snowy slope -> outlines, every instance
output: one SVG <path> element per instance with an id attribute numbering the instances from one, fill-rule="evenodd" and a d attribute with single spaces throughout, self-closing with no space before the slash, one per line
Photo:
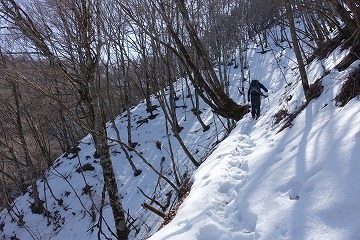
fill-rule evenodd
<path id="1" fill-rule="evenodd" d="M 153 235 L 150 240 L 194 239 L 198 240 L 261 239 L 360 239 L 360 185 L 360 177 L 358 173 L 360 166 L 360 111 L 359 98 L 353 100 L 343 108 L 336 107 L 333 100 L 349 70 L 340 73 L 333 69 L 346 53 L 337 50 L 326 59 L 314 62 L 308 67 L 309 79 L 313 82 L 328 70 L 329 74 L 323 78 L 324 93 L 315 100 L 295 119 L 293 127 L 277 134 L 282 123 L 273 126 L 273 115 L 282 109 L 293 111 L 299 107 L 304 99 L 292 50 L 276 50 L 262 55 L 254 44 L 248 51 L 251 77 L 259 79 L 269 90 L 269 98 L 262 101 L 262 117 L 257 121 L 251 120 L 249 115 L 238 122 L 237 126 L 225 140 L 221 142 L 201 166 L 195 169 L 175 139 L 170 137 L 180 175 L 187 174 L 192 176 L 193 185 L 189 196 L 181 206 L 174 220 L 155 234 L 162 221 L 159 217 L 141 208 L 141 203 L 148 200 L 139 191 L 138 187 L 151 197 L 156 186 L 160 193 L 156 195 L 159 199 L 172 189 L 163 182 L 157 186 L 158 176 L 132 152 L 134 163 L 144 172 L 136 178 L 119 146 L 114 142 L 111 148 L 112 157 L 124 206 L 132 216 L 139 231 L 137 235 L 132 231 L 130 239 L 143 239 Z M 51 169 L 45 173 L 48 184 L 43 179 L 38 181 L 39 190 L 49 211 L 49 217 L 31 214 L 29 207 L 30 194 L 20 197 L 15 201 L 16 210 L 10 214 L 6 211 L 0 213 L 0 224 L 4 223 L 0 235 L 4 240 L 15 236 L 20 239 L 98 239 L 98 213 L 94 222 L 90 220 L 92 201 L 96 211 L 100 210 L 103 181 L 100 167 L 94 153 L 91 136 L 86 136 L 79 144 L 79 158 L 60 156 Z M 146 104 L 142 103 L 133 108 L 133 140 L 140 144 L 135 148 L 152 164 L 159 169 L 161 163 L 160 158 L 165 157 L 162 170 L 166 173 L 172 169 L 165 127 L 165 120 L 161 110 L 155 119 L 141 125 L 136 122 L 147 117 Z M 210 130 L 204 133 L 192 112 L 190 100 L 180 94 L 183 82 L 179 81 L 177 87 L 180 98 L 178 105 L 187 105 L 187 108 L 178 108 L 179 123 L 184 129 L 181 133 L 185 143 L 198 161 L 211 152 L 211 147 L 225 132 L 220 122 L 206 105 L 202 106 L 204 124 L 211 124 Z M 106 225 L 114 230 L 111 209 L 106 202 L 103 212 L 102 228 L 106 236 L 114 239 Z M 239 69 L 231 69 L 231 95 L 234 100 L 242 103 L 237 88 L 240 83 Z M 126 118 L 121 114 L 116 120 L 123 141 L 126 141 Z M 19 216 L 23 215 L 24 224 L 20 227 L 18 222 L 10 220 L 15 213 Z M 91 164 L 95 170 L 78 172 L 80 165 Z M 92 197 L 82 191 L 87 184 L 93 190 Z M 109 126 L 109 134 L 115 138 L 115 131 Z M 163 144 L 161 150 L 155 146 L 158 140 Z M 279 66 L 274 60 L 274 55 L 279 60 Z M 284 81 L 291 82 L 289 87 Z M 167 174 L 170 180 L 175 180 Z M 52 193 L 48 190 L 51 185 Z"/>
<path id="2" fill-rule="evenodd" d="M 262 109 L 266 113 L 257 121 L 246 119 L 240 120 L 230 136 L 221 143 L 217 149 L 196 172 L 193 177 L 194 183 L 190 194 L 181 207 L 173 221 L 150 238 L 150 240 L 175 240 L 186 239 L 209 240 L 266 239 L 315 239 L 350 240 L 360 239 L 360 174 L 360 111 L 359 96 L 343 108 L 336 107 L 333 99 L 338 92 L 347 72 L 340 73 L 332 68 L 342 59 L 343 53 L 337 51 L 321 62 L 315 62 L 308 67 L 309 79 L 316 80 L 326 70 L 331 71 L 323 80 L 324 92 L 319 98 L 311 102 L 308 106 L 295 120 L 293 127 L 276 134 L 280 128 L 272 125 L 272 116 L 280 109 L 295 109 L 304 98 L 299 81 L 293 69 L 293 63 L 283 63 L 287 79 L 291 81 L 293 90 L 286 90 L 280 74 L 274 67 L 270 54 L 261 55 L 254 53 L 251 66 L 257 66 L 255 77 L 262 80 L 271 89 L 270 104 L 263 99 Z M 294 96 L 288 103 L 285 99 L 288 95 Z M 294 59 L 289 54 L 286 59 Z M 359 61 L 352 66 L 358 66 Z"/>

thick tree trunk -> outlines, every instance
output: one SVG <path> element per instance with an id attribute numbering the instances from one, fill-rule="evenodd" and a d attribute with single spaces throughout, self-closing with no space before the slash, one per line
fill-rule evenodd
<path id="1" fill-rule="evenodd" d="M 94 136 L 98 144 L 96 146 L 96 150 L 100 158 L 100 162 L 103 172 L 104 184 L 108 193 L 110 204 L 112 210 L 115 223 L 116 231 L 118 239 L 124 240 L 128 239 L 129 230 L 126 224 L 125 213 L 119 195 L 115 174 L 113 170 L 112 162 L 110 156 L 109 152 L 109 148 L 107 140 L 104 136 L 95 134 Z M 101 134 L 105 134 L 103 130 Z"/>
<path id="2" fill-rule="evenodd" d="M 91 103 L 94 115 L 92 115 L 92 119 L 94 126 L 94 132 L 93 136 L 96 150 L 97 154 L 100 159 L 100 163 L 103 171 L 104 184 L 108 193 L 110 204 L 112 210 L 115 223 L 116 231 L 118 239 L 124 240 L 128 239 L 128 235 L 130 231 L 126 224 L 125 214 L 119 194 L 116 178 L 112 164 L 109 151 L 109 146 L 107 140 L 106 126 L 104 120 L 101 107 L 100 98 L 98 90 L 95 86 L 97 85 L 95 79 L 90 86 L 90 92 L 92 97 L 92 101 Z M 92 79 L 96 78 L 93 74 Z"/>
<path id="3" fill-rule="evenodd" d="M 307 76 L 305 66 L 302 57 L 298 41 L 296 34 L 296 32 L 293 14 L 292 8 L 290 3 L 289 0 L 285 0 L 285 5 L 288 18 L 289 22 L 290 30 L 293 43 L 294 50 L 298 64 L 299 68 L 300 75 L 304 92 L 306 100 L 309 102 L 310 101 L 312 97 L 311 96 L 310 89 Z"/>

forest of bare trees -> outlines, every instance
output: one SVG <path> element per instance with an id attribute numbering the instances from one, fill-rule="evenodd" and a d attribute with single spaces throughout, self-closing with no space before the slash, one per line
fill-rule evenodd
<path id="1" fill-rule="evenodd" d="M 257 41 L 265 53 L 270 50 L 267 43 L 270 38 L 276 43 L 287 42 L 288 47 L 294 49 L 306 101 L 309 102 L 321 94 L 319 83 L 312 85 L 306 75 L 305 67 L 315 58 L 321 58 L 341 44 L 344 49 L 350 49 L 348 56 L 337 66 L 342 71 L 359 59 L 360 45 L 360 1 L 356 0 L 252 0 L 248 1 L 232 0 L 191 0 L 37 0 L 31 1 L 1 0 L 0 5 L 0 153 L 0 206 L 10 211 L 12 198 L 24 193 L 30 185 L 33 193 L 32 211 L 41 215 L 44 210 L 35 182 L 59 153 L 73 151 L 78 141 L 87 133 L 92 134 L 103 171 L 104 181 L 116 224 L 116 235 L 118 239 L 127 239 L 130 229 L 125 217 L 110 157 L 105 124 L 124 110 L 128 116 L 127 142 L 117 139 L 124 152 L 137 148 L 131 137 L 131 107 L 144 98 L 151 118 L 155 109 L 165 112 L 167 124 L 196 168 L 202 164 L 187 149 L 180 136 L 181 128 L 178 123 L 175 109 L 177 96 L 172 84 L 179 78 L 186 78 L 190 84 L 186 87 L 196 90 L 191 98 L 193 111 L 205 132 L 210 127 L 203 123 L 198 106 L 200 100 L 206 102 L 219 117 L 223 118 L 228 130 L 249 111 L 245 101 L 245 81 L 249 80 L 243 71 L 247 67 L 246 48 L 248 41 Z M 244 97 L 244 105 L 239 104 L 229 97 L 228 68 L 234 64 L 242 74 L 242 85 L 238 86 Z M 344 99 L 349 99 L 360 92 L 359 67 L 348 78 L 349 91 L 338 101 L 345 105 Z M 128 158 L 135 175 L 141 173 Z M 154 93 L 160 107 L 150 101 Z M 176 177 L 176 189 L 182 185 L 181 180 Z M 169 89 L 170 97 L 165 97 L 164 87 Z M 297 28 L 296 21 L 301 21 L 304 28 Z M 273 31 L 275 26 L 281 26 L 282 32 Z M 305 43 L 312 51 L 308 52 L 302 47 Z M 290 28 L 291 35 L 287 35 L 286 28 Z M 236 56 L 240 57 L 240 63 L 235 62 Z"/>

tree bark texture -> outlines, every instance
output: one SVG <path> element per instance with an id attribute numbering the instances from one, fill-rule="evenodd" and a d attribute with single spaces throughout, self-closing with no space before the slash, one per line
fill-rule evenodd
<path id="1" fill-rule="evenodd" d="M 300 75 L 304 92 L 306 100 L 309 101 L 311 100 L 311 96 L 310 89 L 306 72 L 305 65 L 303 61 L 300 49 L 298 40 L 296 34 L 295 21 L 294 23 L 293 11 L 289 0 L 285 0 L 285 4 L 287 16 L 289 21 L 290 30 L 293 43 L 294 50 L 298 64 L 299 68 Z"/>

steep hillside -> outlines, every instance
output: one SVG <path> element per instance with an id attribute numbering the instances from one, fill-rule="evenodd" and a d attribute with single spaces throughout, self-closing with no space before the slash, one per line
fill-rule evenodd
<path id="1" fill-rule="evenodd" d="M 277 134 L 282 122 L 274 126 L 274 115 L 281 110 L 292 112 L 298 109 L 304 99 L 291 52 L 277 52 L 284 75 L 291 84 L 287 87 L 269 53 L 263 55 L 252 52 L 252 60 L 253 76 L 263 81 L 272 90 L 268 101 L 264 98 L 262 108 L 264 115 L 257 121 L 247 118 L 240 120 L 230 136 L 222 142 L 195 173 L 193 177 L 193 185 L 189 196 L 182 205 L 173 221 L 151 237 L 150 240 L 181 239 L 213 240 L 264 239 L 290 239 L 294 240 L 311 239 L 359 239 L 360 235 L 358 214 L 360 207 L 358 200 L 360 196 L 359 175 L 360 164 L 358 155 L 360 151 L 360 113 L 359 96 L 342 108 L 336 106 L 334 99 L 348 73 L 360 63 L 356 62 L 346 71 L 339 73 L 334 67 L 346 53 L 336 50 L 323 61 L 315 61 L 307 67 L 309 78 L 313 82 L 322 76 L 323 94 L 314 100 L 297 116 L 291 127 Z"/>
<path id="2" fill-rule="evenodd" d="M 198 161 L 205 161 L 196 169 L 171 133 L 166 132 L 165 119 L 159 107 L 155 120 L 142 121 L 148 117 L 144 102 L 132 109 L 133 140 L 138 143 L 135 149 L 143 158 L 139 157 L 135 152 L 129 152 L 137 168 L 142 170 L 142 174 L 136 177 L 120 147 L 115 141 L 111 143 L 111 154 L 124 207 L 130 215 L 128 220 L 133 223 L 130 239 L 145 239 L 153 235 L 150 239 L 195 239 L 199 240 L 238 239 L 360 239 L 360 221 L 356 213 L 360 211 L 358 200 L 360 196 L 358 155 L 360 151 L 360 111 L 359 98 L 354 99 L 344 107 L 336 107 L 334 99 L 351 68 L 359 65 L 359 60 L 342 73 L 333 68 L 347 53 L 338 49 L 322 61 L 314 60 L 307 68 L 311 84 L 322 77 L 323 93 L 319 98 L 312 101 L 293 121 L 293 126 L 277 134 L 284 122 L 276 124 L 274 116 L 282 110 L 292 113 L 305 101 L 292 49 L 283 49 L 272 46 L 273 50 L 263 54 L 256 45 L 250 45 L 248 52 L 250 78 L 260 80 L 269 90 L 269 97 L 262 100 L 262 115 L 258 121 L 252 120 L 249 114 L 245 116 L 227 138 L 219 144 L 214 145 L 226 135 L 224 119 L 220 119 L 202 102 L 201 116 L 205 124 L 210 124 L 210 129 L 204 132 L 192 112 L 190 100 L 181 90 L 187 88 L 181 79 L 176 86 L 179 96 L 177 113 L 180 125 L 184 128 L 181 134 L 186 145 Z M 90 134 L 79 142 L 77 150 L 70 154 L 62 154 L 38 182 L 39 191 L 47 209 L 47 215 L 31 214 L 31 191 L 15 200 L 12 211 L 2 211 L 0 217 L 0 233 L 3 239 L 113 239 L 114 223 L 107 198 L 103 198 L 103 178 Z M 155 233 L 162 222 L 162 218 L 140 206 L 144 201 L 159 209 L 145 195 L 153 197 L 163 205 L 167 203 L 167 194 L 171 194 L 170 206 L 163 210 L 167 213 L 176 199 L 174 189 L 156 174 L 143 159 L 163 173 L 173 183 L 175 178 L 168 174 L 173 167 L 170 157 L 169 143 L 171 143 L 178 173 L 183 179 L 190 176 L 193 184 L 189 195 L 179 209 L 173 221 Z M 240 71 L 230 67 L 230 95 L 239 104 L 242 100 L 237 88 L 240 84 Z M 115 119 L 123 141 L 126 141 L 126 122 L 124 114 Z M 117 138 L 113 126 L 108 124 L 109 136 Z"/>

